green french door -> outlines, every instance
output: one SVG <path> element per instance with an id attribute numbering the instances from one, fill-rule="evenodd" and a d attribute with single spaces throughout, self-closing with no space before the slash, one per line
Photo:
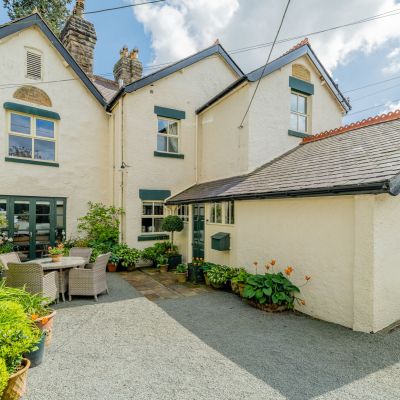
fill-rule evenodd
<path id="1" fill-rule="evenodd" d="M 205 208 L 204 204 L 193 204 L 193 229 L 192 244 L 192 248 L 193 258 L 197 257 L 204 259 L 204 239 L 205 233 L 204 235 L 205 219 Z"/>
<path id="2" fill-rule="evenodd" d="M 66 200 L 62 198 L 30 197 L 14 196 L 0 196 L 0 212 L 7 217 L 7 225 L 0 228 L 1 233 L 13 239 L 14 250 L 19 252 L 24 255 L 26 259 L 40 258 L 46 254 L 48 246 L 52 246 L 58 241 L 62 241 L 65 236 L 66 212 Z"/>

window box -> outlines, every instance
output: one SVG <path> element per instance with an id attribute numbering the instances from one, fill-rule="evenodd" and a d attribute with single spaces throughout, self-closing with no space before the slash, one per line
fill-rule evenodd
<path id="1" fill-rule="evenodd" d="M 145 234 L 143 235 L 139 235 L 138 237 L 138 241 L 154 241 L 165 240 L 169 239 L 169 235 L 167 234 Z"/>
<path id="2" fill-rule="evenodd" d="M 222 251 L 226 251 L 230 250 L 230 234 L 228 233 L 220 232 L 211 236 L 211 247 L 213 250 Z"/>

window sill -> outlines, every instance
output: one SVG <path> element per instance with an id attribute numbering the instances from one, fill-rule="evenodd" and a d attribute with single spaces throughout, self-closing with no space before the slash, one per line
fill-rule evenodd
<path id="1" fill-rule="evenodd" d="M 8 162 L 12 162 L 19 163 L 36 165 L 54 167 L 59 167 L 59 163 L 53 162 L 47 162 L 34 160 L 28 159 L 23 159 L 11 157 L 5 157 L 5 161 Z"/>
<path id="2" fill-rule="evenodd" d="M 292 130 L 288 130 L 288 135 L 291 136 L 301 138 L 306 138 L 312 136 L 312 135 L 302 132 Z"/>
<path id="3" fill-rule="evenodd" d="M 169 239 L 169 235 L 160 233 L 162 234 L 143 234 L 138 236 L 138 241 L 150 241 L 165 240 Z"/>
<path id="4" fill-rule="evenodd" d="M 154 156 L 157 157 L 174 158 L 180 159 L 184 159 L 184 154 L 176 153 L 171 153 L 156 151 L 154 151 Z"/>

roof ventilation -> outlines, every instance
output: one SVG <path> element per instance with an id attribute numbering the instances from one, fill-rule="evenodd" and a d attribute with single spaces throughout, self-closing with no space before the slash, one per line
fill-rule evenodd
<path id="1" fill-rule="evenodd" d="M 40 80 L 42 79 L 42 56 L 29 50 L 27 50 L 26 57 L 26 66 L 27 68 L 26 73 L 26 77 L 31 79 Z"/>

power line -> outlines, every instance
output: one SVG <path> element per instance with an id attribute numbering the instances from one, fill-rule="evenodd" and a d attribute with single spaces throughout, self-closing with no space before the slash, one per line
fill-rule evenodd
<path id="1" fill-rule="evenodd" d="M 8 89 L 16 87 L 20 87 L 22 85 L 28 85 L 32 86 L 44 84 L 48 84 L 64 82 L 72 81 L 76 81 L 78 79 L 72 78 L 68 78 L 70 79 L 64 79 L 48 81 L 36 82 L 29 82 L 20 83 L 0 84 L 0 90 L 3 89 Z"/>
<path id="2" fill-rule="evenodd" d="M 374 106 L 370 107 L 354 112 L 348 114 L 347 116 L 351 116 L 357 114 L 373 109 L 385 106 L 387 105 L 387 102 Z M 394 99 L 396 100 L 391 100 L 392 103 L 400 101 L 400 99 Z"/>
<path id="3" fill-rule="evenodd" d="M 369 97 L 379 93 L 387 91 L 400 86 L 400 84 L 398 84 L 387 88 L 381 89 L 371 93 L 365 95 L 354 99 L 351 99 L 352 102 L 361 100 L 367 97 Z"/>
<path id="4" fill-rule="evenodd" d="M 105 12 L 118 10 L 128 8 L 144 5 L 158 3 L 167 1 L 165 0 L 154 0 L 152 1 L 144 2 L 140 3 L 136 3 L 122 6 L 114 7 L 103 9 L 96 10 L 84 12 L 82 13 L 86 15 L 91 14 L 95 14 Z"/>
<path id="5" fill-rule="evenodd" d="M 348 93 L 366 88 L 377 85 L 394 80 L 395 80 L 400 78 L 400 75 L 395 77 L 383 80 L 377 81 L 373 83 L 358 87 L 342 92 L 344 93 Z"/>
<path id="6" fill-rule="evenodd" d="M 261 73 L 254 91 L 246 111 L 239 126 L 241 128 L 243 127 L 243 123 L 251 107 L 252 103 L 254 99 L 262 78 L 264 75 L 264 73 L 269 62 L 273 49 L 276 42 L 281 29 L 288 9 L 290 4 L 291 0 L 288 0 L 278 29 L 271 47 L 268 55 L 267 60 Z"/>

